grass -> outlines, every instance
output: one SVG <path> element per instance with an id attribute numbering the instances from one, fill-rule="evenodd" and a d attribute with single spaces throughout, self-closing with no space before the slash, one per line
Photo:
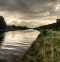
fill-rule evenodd
<path id="1" fill-rule="evenodd" d="M 48 30 L 47 34 L 45 35 L 43 35 L 42 31 L 41 33 L 38 37 L 37 39 L 31 46 L 24 54 L 20 59 L 17 59 L 13 62 L 60 62 L 60 31 L 58 31 Z"/>

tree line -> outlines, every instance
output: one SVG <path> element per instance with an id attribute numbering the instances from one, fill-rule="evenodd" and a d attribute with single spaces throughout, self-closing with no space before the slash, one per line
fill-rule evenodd
<path id="1" fill-rule="evenodd" d="M 49 29 L 60 30 L 60 19 L 58 19 L 57 18 L 56 23 L 52 23 L 52 24 L 45 25 L 35 28 L 36 29 Z"/>
<path id="2" fill-rule="evenodd" d="M 3 16 L 0 16 L 0 29 L 7 29 L 5 28 L 10 29 L 30 29 L 28 27 L 24 26 L 16 26 L 14 25 L 10 26 L 12 25 L 8 26 L 5 21 Z M 52 24 L 45 25 L 35 28 L 36 29 L 51 29 L 60 30 L 60 19 L 58 19 L 57 18 L 56 23 L 52 23 Z"/>
<path id="3" fill-rule="evenodd" d="M 25 26 L 19 26 L 11 25 L 7 25 L 5 21 L 3 16 L 0 16 L 0 29 L 24 29 L 22 30 L 27 29 L 29 28 Z"/>

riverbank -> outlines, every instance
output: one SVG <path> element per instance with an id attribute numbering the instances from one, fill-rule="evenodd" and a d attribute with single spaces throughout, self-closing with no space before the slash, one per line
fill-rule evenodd
<path id="1" fill-rule="evenodd" d="M 48 30 L 46 35 L 44 35 L 41 33 L 36 40 L 26 52 L 22 57 L 21 59 L 17 59 L 13 62 L 60 62 L 60 31 L 58 31 Z"/>
<path id="2" fill-rule="evenodd" d="M 16 29 L 0 29 L 0 32 L 12 31 L 16 31 Z"/>
<path id="3" fill-rule="evenodd" d="M 4 32 L 11 31 L 23 30 L 27 30 L 25 29 L 0 29 L 0 32 Z"/>

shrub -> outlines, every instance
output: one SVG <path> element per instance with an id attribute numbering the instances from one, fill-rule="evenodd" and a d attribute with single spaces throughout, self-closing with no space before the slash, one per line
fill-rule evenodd
<path id="1" fill-rule="evenodd" d="M 45 28 L 42 32 L 43 35 L 47 35 L 47 30 Z"/>

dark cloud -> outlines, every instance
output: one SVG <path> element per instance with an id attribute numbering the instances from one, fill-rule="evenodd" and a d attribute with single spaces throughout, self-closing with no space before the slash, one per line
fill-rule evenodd
<path id="1" fill-rule="evenodd" d="M 1 0 L 0 3 L 0 7 L 1 9 L 0 10 L 4 10 L 5 9 L 7 11 L 16 12 L 25 13 L 29 13 L 27 14 L 31 13 L 29 14 L 34 13 L 39 13 L 47 11 L 50 11 L 51 10 L 52 12 L 54 4 L 56 4 L 56 0 Z M 41 10 L 42 9 L 44 10 Z"/>
<path id="2" fill-rule="evenodd" d="M 60 4 L 59 2 L 60 2 L 60 1 L 57 0 L 0 0 L 0 16 L 1 14 L 7 18 L 6 20 L 8 21 L 9 24 L 9 21 L 8 20 L 10 18 L 10 19 L 13 19 L 14 18 L 14 20 L 15 20 L 15 17 L 18 20 L 20 19 L 20 22 L 21 20 L 25 20 L 20 24 L 24 26 L 26 25 L 26 26 L 34 26 L 35 27 L 35 25 L 37 26 L 41 24 L 42 25 L 42 24 L 45 24 L 46 22 L 44 22 L 45 20 L 44 21 L 40 19 L 54 20 L 56 17 L 57 15 L 60 16 L 59 12 L 60 13 L 60 9 L 59 8 L 60 8 L 60 6 L 58 4 Z M 11 23 L 16 23 L 16 25 L 19 23 L 18 21 L 12 21 L 12 22 L 10 21 Z M 27 20 L 31 22 L 27 22 Z M 47 23 L 50 23 L 50 22 L 47 22 Z M 41 22 L 39 23 L 39 22 Z M 59 9 L 59 10 L 58 10 Z M 3 12 L 3 13 L 2 13 Z M 38 22 L 37 22 L 38 21 Z M 42 21 L 43 21 L 43 22 Z M 34 25 L 35 24 L 35 25 Z M 36 24 L 37 24 L 37 25 Z"/>
<path id="3" fill-rule="evenodd" d="M 55 17 L 53 17 L 53 16 L 60 15 L 60 14 L 55 11 L 55 8 L 57 4 L 57 0 L 2 0 L 0 1 L 0 11 L 5 11 L 8 12 L 7 14 L 10 14 L 11 15 L 10 13 L 14 14 L 16 11 L 18 14 L 15 14 L 15 15 L 18 15 L 18 14 L 24 14 L 24 16 L 20 17 L 20 19 L 31 20 L 31 19 L 35 19 L 35 18 L 38 19 L 38 18 L 41 18 L 41 19 L 49 19 L 50 20 L 50 19 L 55 19 Z M 28 25 L 30 24 L 31 25 L 31 23 L 25 23 L 25 22 L 23 23 L 24 24 L 24 23 Z M 51 17 L 53 17 L 53 18 L 51 18 Z M 33 25 L 33 22 L 32 25 Z M 9 16 L 7 15 L 7 16 Z M 50 17 L 50 16 L 52 16 Z M 6 15 L 5 16 L 6 16 Z M 21 16 L 21 15 L 20 16 Z M 49 17 L 50 17 L 50 18 Z M 39 21 L 40 21 L 40 20 Z M 18 22 L 17 22 L 18 23 Z M 36 24 L 36 23 L 35 23 Z"/>

